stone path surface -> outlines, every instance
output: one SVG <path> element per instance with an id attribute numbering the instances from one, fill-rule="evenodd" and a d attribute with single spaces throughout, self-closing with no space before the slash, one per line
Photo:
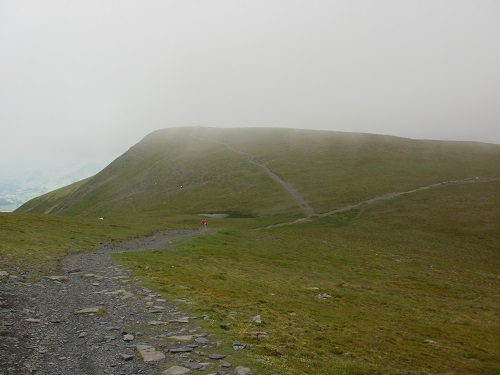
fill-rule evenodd
<path id="1" fill-rule="evenodd" d="M 141 249 L 165 249 L 182 238 L 209 234 L 211 229 L 194 231 L 173 231 L 125 242 L 104 246 L 94 253 L 80 254 L 67 257 L 58 273 L 33 284 L 24 283 L 14 278 L 2 279 L 0 287 L 0 374 L 52 374 L 56 375 L 121 374 L 182 374 L 186 373 L 223 374 L 251 374 L 251 370 L 237 363 L 237 351 L 227 357 L 217 351 L 221 339 L 205 334 L 198 321 L 204 317 L 191 317 L 174 304 L 163 299 L 109 259 L 112 252 L 135 251 Z"/>

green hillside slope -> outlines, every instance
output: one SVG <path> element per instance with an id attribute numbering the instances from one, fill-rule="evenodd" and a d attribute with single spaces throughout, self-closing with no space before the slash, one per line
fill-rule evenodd
<path id="1" fill-rule="evenodd" d="M 113 258 L 164 298 L 177 302 L 193 316 L 215 336 L 223 334 L 227 341 L 247 343 L 253 350 L 244 351 L 256 373 L 311 374 L 499 374 L 498 354 L 499 320 L 498 288 L 500 212 L 500 145 L 465 142 L 423 141 L 376 135 L 283 129 L 244 129 L 180 128 L 154 131 L 94 177 L 44 195 L 25 204 L 17 211 L 58 215 L 0 214 L 0 269 L 47 272 L 67 253 L 90 250 L 100 243 L 171 229 L 198 227 L 197 213 L 231 213 L 241 218 L 226 217 L 209 220 L 213 235 L 188 240 L 167 251 L 148 251 L 114 254 Z M 261 323 L 249 318 L 261 316 Z"/>
<path id="2" fill-rule="evenodd" d="M 404 191 L 435 183 L 477 177 L 500 177 L 500 146 L 467 142 L 421 141 L 385 136 L 336 132 L 257 128 L 239 129 L 195 128 L 176 128 L 156 131 L 148 135 L 97 175 L 70 188 L 61 189 L 33 200 L 19 208 L 18 212 L 25 212 L 82 215 L 123 215 L 148 212 L 171 214 L 187 213 L 225 212 L 258 216 L 286 216 L 297 217 L 326 212 L 350 203 L 356 203 L 378 195 L 398 191 Z M 287 184 L 294 192 L 287 191 L 283 184 Z"/>

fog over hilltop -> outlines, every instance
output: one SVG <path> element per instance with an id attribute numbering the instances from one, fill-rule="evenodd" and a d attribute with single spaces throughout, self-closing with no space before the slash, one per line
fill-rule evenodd
<path id="1" fill-rule="evenodd" d="M 277 127 L 359 132 L 392 135 L 417 139 L 461 140 L 500 143 L 500 46 L 500 2 L 492 0 L 437 0 L 433 1 L 367 0 L 259 0 L 244 2 L 224 0 L 202 1 L 121 1 L 8 0 L 0 2 L 0 136 L 0 183 L 5 184 L 12 170 L 24 176 L 34 165 L 42 175 L 59 160 L 72 159 L 76 165 L 94 163 L 106 165 L 151 131 L 161 128 L 191 126 L 240 127 Z"/>

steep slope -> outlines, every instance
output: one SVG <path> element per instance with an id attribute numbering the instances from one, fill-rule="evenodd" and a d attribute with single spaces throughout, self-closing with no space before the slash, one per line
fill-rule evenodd
<path id="1" fill-rule="evenodd" d="M 60 190 L 30 201 L 17 211 L 26 212 L 89 215 L 130 214 L 136 212 L 162 212 L 166 214 L 211 212 L 230 212 L 255 215 L 282 215 L 299 217 L 328 212 L 344 205 L 363 201 L 379 195 L 400 191 L 405 191 L 436 183 L 478 177 L 500 178 L 500 146 L 468 142 L 421 141 L 378 135 L 268 128 L 224 129 L 194 127 L 161 130 L 151 133 L 94 177 L 70 188 Z"/>

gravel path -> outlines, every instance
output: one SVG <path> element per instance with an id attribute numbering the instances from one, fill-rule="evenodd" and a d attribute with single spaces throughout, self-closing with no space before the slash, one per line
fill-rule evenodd
<path id="1" fill-rule="evenodd" d="M 4 278 L 0 283 L 0 374 L 86 374 L 157 374 L 166 367 L 177 365 L 195 371 L 205 369 L 204 373 L 225 374 L 249 373 L 249 369 L 237 367 L 237 356 L 237 352 L 226 357 L 217 355 L 217 348 L 220 344 L 219 338 L 207 336 L 197 322 L 202 317 L 190 317 L 170 301 L 164 300 L 110 260 L 109 253 L 147 249 L 166 249 L 180 239 L 209 234 L 211 229 L 192 231 L 171 231 L 147 237 L 105 246 L 93 253 L 79 254 L 65 258 L 59 272 L 34 284 L 24 283 L 15 278 Z"/>

